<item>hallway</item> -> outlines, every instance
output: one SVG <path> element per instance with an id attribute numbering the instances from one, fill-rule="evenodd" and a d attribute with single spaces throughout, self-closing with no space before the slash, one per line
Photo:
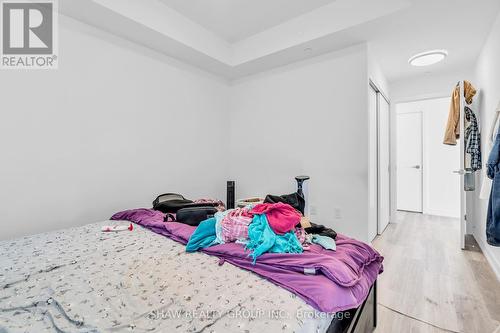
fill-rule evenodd
<path id="1" fill-rule="evenodd" d="M 500 326 L 500 283 L 477 246 L 470 251 L 461 251 L 459 241 L 459 223 L 457 219 L 410 213 L 398 212 L 397 223 L 390 223 L 383 235 L 375 238 L 374 245 L 385 257 L 384 265 L 385 271 L 378 279 L 378 325 L 376 333 L 430 332 L 493 333 Z"/>

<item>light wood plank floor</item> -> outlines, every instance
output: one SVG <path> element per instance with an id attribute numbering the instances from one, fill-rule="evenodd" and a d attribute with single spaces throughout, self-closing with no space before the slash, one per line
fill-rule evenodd
<path id="1" fill-rule="evenodd" d="M 409 213 L 398 212 L 397 223 L 390 223 L 385 232 L 374 241 L 375 248 L 380 251 L 385 258 L 384 265 L 384 272 L 379 278 L 378 287 L 378 325 L 376 333 L 436 332 L 485 333 L 500 333 L 500 284 L 481 251 L 461 251 L 459 241 L 459 221 L 456 219 Z"/>

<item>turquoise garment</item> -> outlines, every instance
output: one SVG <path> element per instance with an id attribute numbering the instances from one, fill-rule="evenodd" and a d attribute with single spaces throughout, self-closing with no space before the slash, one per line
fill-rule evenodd
<path id="1" fill-rule="evenodd" d="M 195 252 L 202 248 L 205 248 L 214 245 L 214 241 L 216 240 L 216 231 L 215 227 L 216 223 L 216 218 L 214 217 L 201 222 L 194 232 L 191 236 L 186 246 L 186 252 Z"/>
<path id="2" fill-rule="evenodd" d="M 267 252 L 274 253 L 302 253 L 303 249 L 293 230 L 283 235 L 277 235 L 270 227 L 265 214 L 254 215 L 252 222 L 249 226 L 249 241 L 245 249 L 254 250 L 249 256 L 253 259 L 253 263 L 255 264 L 257 257 Z"/>
<path id="3" fill-rule="evenodd" d="M 329 237 L 316 234 L 313 234 L 312 237 L 312 243 L 318 244 L 319 245 L 328 250 L 332 250 L 335 251 L 336 249 L 336 245 L 335 240 Z"/>

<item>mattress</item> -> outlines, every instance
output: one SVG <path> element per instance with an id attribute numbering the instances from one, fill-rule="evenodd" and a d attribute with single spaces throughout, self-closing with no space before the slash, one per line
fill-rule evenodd
<path id="1" fill-rule="evenodd" d="M 294 294 L 267 281 L 252 273 L 229 264 L 219 265 L 219 259 L 202 253 L 186 254 L 183 245 L 138 226 L 132 232 L 104 233 L 99 230 L 110 221 L 99 223 L 0 242 L 0 332 L 247 332 L 325 332 L 334 316 L 318 312 Z"/>

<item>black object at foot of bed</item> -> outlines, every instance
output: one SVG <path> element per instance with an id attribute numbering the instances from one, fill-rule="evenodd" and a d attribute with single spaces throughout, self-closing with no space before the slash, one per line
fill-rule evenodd
<path id="1" fill-rule="evenodd" d="M 371 333 L 375 330 L 377 322 L 377 281 L 375 281 L 367 297 L 361 306 L 355 309 L 344 311 L 342 319 L 334 319 L 328 328 L 327 333 Z"/>

